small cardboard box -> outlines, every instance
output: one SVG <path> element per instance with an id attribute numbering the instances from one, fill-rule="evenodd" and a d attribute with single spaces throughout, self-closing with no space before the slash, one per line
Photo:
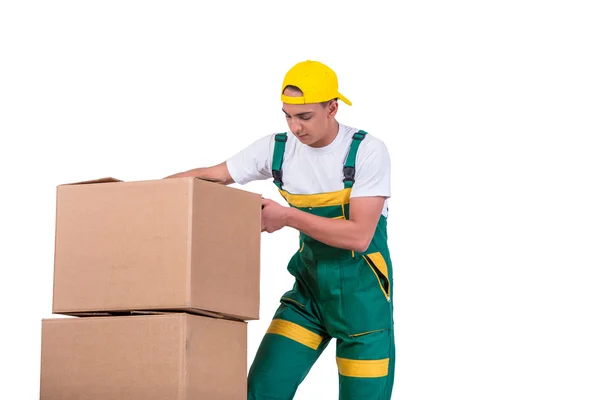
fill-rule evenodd
<path id="1" fill-rule="evenodd" d="M 181 178 L 128 182 L 106 177 L 100 180 L 61 185 L 57 189 L 54 279 L 52 312 L 56 314 L 82 315 L 106 312 L 149 311 L 178 311 L 221 316 L 242 320 L 255 320 L 259 318 L 261 211 L 261 195 L 195 178 Z"/>
<path id="2" fill-rule="evenodd" d="M 100 317 L 52 318 L 42 320 L 40 391 L 40 400 L 195 400 L 199 399 L 222 400 L 247 400 L 247 323 L 183 313 L 152 315 L 110 316 Z"/>

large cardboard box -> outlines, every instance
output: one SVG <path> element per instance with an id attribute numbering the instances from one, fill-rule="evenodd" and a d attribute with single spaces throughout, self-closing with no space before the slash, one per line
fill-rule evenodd
<path id="1" fill-rule="evenodd" d="M 247 400 L 247 323 L 182 313 L 169 314 L 70 318 L 70 317 L 42 319 L 41 371 L 40 376 L 40 400 Z"/>
<path id="2" fill-rule="evenodd" d="M 182 178 L 127 182 L 106 178 L 100 180 L 57 186 L 53 313 L 73 315 L 144 310 L 165 310 L 212 314 L 243 320 L 255 320 L 259 318 L 261 209 L 261 195 L 195 178 Z"/>

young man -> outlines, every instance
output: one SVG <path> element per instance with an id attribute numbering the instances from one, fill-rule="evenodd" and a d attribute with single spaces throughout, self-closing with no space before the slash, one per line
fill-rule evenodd
<path id="1" fill-rule="evenodd" d="M 295 278 L 294 286 L 281 297 L 280 304 L 258 350 L 249 374 L 248 400 L 291 400 L 298 387 L 332 338 L 336 338 L 336 358 L 339 374 L 340 400 L 390 400 L 394 378 L 395 354 L 393 312 L 393 276 L 386 229 L 390 191 L 390 159 L 385 143 L 366 132 L 341 124 L 336 119 L 339 98 L 350 106 L 350 101 L 339 93 L 337 76 L 328 66 L 315 61 L 306 61 L 297 64 L 288 71 L 283 81 L 281 97 L 289 132 L 264 136 L 219 165 L 187 171 L 169 177 L 195 176 L 225 184 L 244 183 L 272 178 L 289 208 L 267 199 L 263 201 L 262 230 L 271 233 L 285 226 L 297 229 L 300 234 L 299 247 L 286 268 Z"/>

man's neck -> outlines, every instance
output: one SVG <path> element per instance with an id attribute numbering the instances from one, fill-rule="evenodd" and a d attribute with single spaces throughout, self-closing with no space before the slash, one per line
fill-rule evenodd
<path id="1" fill-rule="evenodd" d="M 339 122 L 336 120 L 334 120 L 334 123 L 329 127 L 328 131 L 321 141 L 318 142 L 311 146 L 311 147 L 322 148 L 320 147 L 325 147 L 332 143 L 335 139 L 339 131 Z"/>

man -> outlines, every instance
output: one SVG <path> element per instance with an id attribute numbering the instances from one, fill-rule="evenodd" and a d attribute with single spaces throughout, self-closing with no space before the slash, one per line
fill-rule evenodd
<path id="1" fill-rule="evenodd" d="M 286 268 L 295 278 L 295 286 L 281 297 L 280 304 L 258 350 L 248 377 L 248 400 L 292 399 L 298 387 L 332 338 L 336 338 L 336 358 L 339 374 L 340 400 L 390 399 L 394 378 L 395 356 L 393 313 L 393 289 L 392 266 L 387 241 L 387 200 L 390 196 L 390 159 L 385 143 L 366 132 L 337 123 L 338 98 L 350 105 L 350 101 L 338 92 L 338 78 L 332 69 L 321 63 L 309 60 L 297 64 L 288 71 L 283 81 L 281 97 L 289 132 L 262 137 L 221 164 L 187 171 L 169 177 L 195 176 L 225 184 L 245 184 L 252 181 L 272 178 L 289 208 L 267 199 L 263 199 L 262 230 L 271 233 L 287 226 L 297 229 L 300 234 L 299 247 Z"/>

